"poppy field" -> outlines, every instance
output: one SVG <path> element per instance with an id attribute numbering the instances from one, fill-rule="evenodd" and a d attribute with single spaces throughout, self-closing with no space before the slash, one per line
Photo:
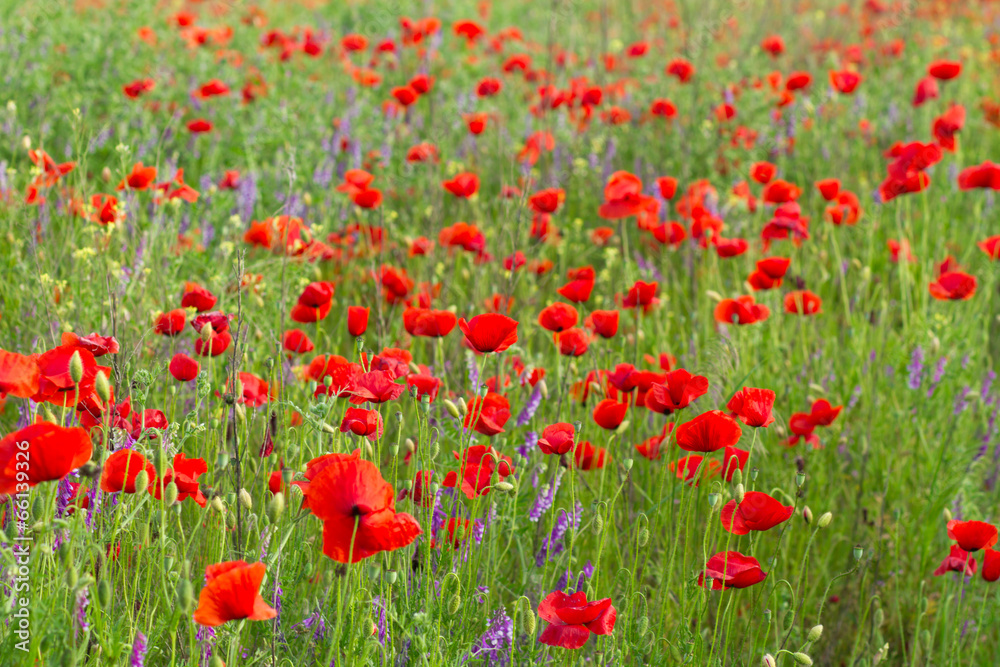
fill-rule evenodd
<path id="1" fill-rule="evenodd" d="M 381 1 L 81 0 L 71 3 L 12 3 L 0 28 L 5 73 L 0 118 L 0 664 L 134 667 L 546 665 L 992 665 L 1000 648 L 1000 424 L 1000 279 L 1000 4 L 983 0 L 780 1 L 714 0 Z"/>

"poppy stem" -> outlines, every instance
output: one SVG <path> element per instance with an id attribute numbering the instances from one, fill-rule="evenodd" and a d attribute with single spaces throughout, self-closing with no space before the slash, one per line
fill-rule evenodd
<path id="1" fill-rule="evenodd" d="M 964 604 L 966 583 L 968 578 L 969 561 L 971 557 L 971 553 L 967 551 L 961 574 L 962 580 L 956 605 L 956 613 L 954 623 L 953 639 L 948 664 L 955 664 L 955 657 L 961 641 L 961 631 L 963 626 L 962 617 L 962 612 Z"/>

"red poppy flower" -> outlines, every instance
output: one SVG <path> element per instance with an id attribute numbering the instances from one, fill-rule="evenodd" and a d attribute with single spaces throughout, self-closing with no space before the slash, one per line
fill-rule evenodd
<path id="1" fill-rule="evenodd" d="M 225 353 L 232 341 L 232 335 L 227 331 L 223 331 L 218 333 L 213 334 L 208 341 L 201 339 L 195 340 L 195 353 L 199 356 L 207 356 L 216 357 Z"/>
<path id="2" fill-rule="evenodd" d="M 934 576 L 941 576 L 950 571 L 960 572 L 967 576 L 973 576 L 977 570 L 977 563 L 976 559 L 971 557 L 969 553 L 956 544 L 952 544 L 950 548 L 949 555 L 945 558 L 937 569 L 933 572 Z"/>
<path id="3" fill-rule="evenodd" d="M 807 72 L 800 72 L 792 72 L 789 74 L 785 84 L 785 89 L 790 92 L 797 90 L 804 89 L 810 86 L 812 82 L 812 76 Z"/>
<path id="4" fill-rule="evenodd" d="M 998 528 L 992 524 L 980 521 L 964 521 L 952 520 L 947 523 L 947 532 L 949 538 L 956 541 L 959 547 L 966 551 L 972 552 L 991 547 L 997 543 L 998 537 Z"/>
<path id="5" fill-rule="evenodd" d="M 717 451 L 737 444 L 741 436 L 742 432 L 737 422 L 733 418 L 718 410 L 712 410 L 680 425 L 676 429 L 675 438 L 678 446 L 686 451 L 703 453 Z"/>
<path id="6" fill-rule="evenodd" d="M 118 207 L 119 202 L 117 198 L 108 194 L 96 194 L 91 197 L 91 205 L 95 212 L 89 218 L 94 222 L 104 225 L 114 224 L 124 219 L 124 214 Z"/>
<path id="7" fill-rule="evenodd" d="M 994 582 L 1000 579 L 1000 551 L 996 551 L 991 548 L 986 548 L 983 555 L 983 562 L 982 575 L 984 580 L 990 582 Z"/>
<path id="8" fill-rule="evenodd" d="M 808 315 L 812 315 L 821 312 L 822 299 L 819 296 L 808 290 L 798 290 L 786 294 L 784 300 L 784 308 L 786 313 Z"/>
<path id="9" fill-rule="evenodd" d="M 538 441 L 538 447 L 545 454 L 550 454 L 561 455 L 570 451 L 574 447 L 575 428 L 572 424 L 564 423 L 557 423 L 545 427 Z"/>
<path id="10" fill-rule="evenodd" d="M 453 179 L 442 182 L 442 187 L 456 197 L 461 198 L 468 198 L 475 194 L 479 188 L 479 179 L 476 174 L 468 172 L 457 174 Z"/>
<path id="11" fill-rule="evenodd" d="M 775 165 L 769 162 L 763 161 L 751 164 L 750 175 L 753 180 L 761 184 L 766 184 L 772 181 L 776 173 L 777 169 Z"/>
<path id="12" fill-rule="evenodd" d="M 682 83 L 687 83 L 693 77 L 695 70 L 694 66 L 688 61 L 682 58 L 678 58 L 669 62 L 665 70 L 667 75 L 676 77 Z"/>
<path id="13" fill-rule="evenodd" d="M 117 340 L 113 337 L 107 337 L 94 333 L 84 336 L 80 336 L 72 332 L 63 332 L 61 335 L 61 344 L 64 346 L 72 346 L 85 349 L 93 354 L 96 359 L 107 354 L 117 354 L 120 348 Z"/>
<path id="14" fill-rule="evenodd" d="M 122 190 L 127 187 L 134 190 L 144 190 L 150 187 L 156 179 L 157 173 L 156 167 L 145 167 L 142 162 L 137 162 L 133 167 L 129 175 L 118 184 L 117 189 Z"/>
<path id="15" fill-rule="evenodd" d="M 576 303 L 583 303 L 589 300 L 595 284 L 595 280 L 593 276 L 574 279 L 557 289 L 557 293 L 564 297 L 569 301 Z"/>
<path id="16" fill-rule="evenodd" d="M 238 188 L 240 184 L 240 172 L 237 170 L 225 170 L 223 178 L 219 182 L 217 186 L 220 190 L 234 190 Z"/>
<path id="17" fill-rule="evenodd" d="M 0 349 L 0 400 L 9 394 L 22 398 L 28 398 L 38 393 L 40 378 L 40 370 L 35 357 L 10 352 Z"/>
<path id="18" fill-rule="evenodd" d="M 239 382 L 241 386 L 241 394 L 237 402 L 254 407 L 259 407 L 270 401 L 269 383 L 261 378 L 249 372 L 239 372 Z"/>
<path id="19" fill-rule="evenodd" d="M 207 472 L 207 464 L 203 458 L 187 458 L 184 453 L 178 452 L 173 459 L 172 466 L 167 468 L 160 481 L 151 477 L 150 491 L 157 499 L 161 499 L 163 490 L 172 482 L 176 484 L 178 491 L 178 503 L 189 497 L 194 499 L 199 506 L 203 507 L 207 506 L 207 500 L 201 491 L 198 480 L 199 476 Z"/>
<path id="20" fill-rule="evenodd" d="M 332 302 L 327 302 L 316 307 L 306 306 L 298 302 L 292 309 L 290 313 L 290 317 L 294 322 L 301 323 L 314 323 L 323 320 L 329 313 L 332 307 Z"/>
<path id="21" fill-rule="evenodd" d="M 101 480 L 101 490 L 110 493 L 123 492 L 127 494 L 136 494 L 135 479 L 142 470 L 146 470 L 149 480 L 149 487 L 153 486 L 157 478 L 156 468 L 143 455 L 136 451 L 127 449 L 121 449 L 111 454 L 103 465 Z"/>
<path id="22" fill-rule="evenodd" d="M 192 307 L 201 312 L 209 311 L 215 306 L 217 299 L 210 291 L 195 283 L 187 282 L 185 285 L 185 290 L 181 300 L 181 306 L 184 308 Z"/>
<path id="23" fill-rule="evenodd" d="M 460 456 L 456 451 L 452 453 L 460 462 L 460 470 L 462 477 L 460 488 L 465 496 L 470 500 L 489 493 L 491 489 L 490 482 L 495 471 L 501 480 L 512 474 L 514 469 L 511 458 L 501 454 L 491 447 L 480 445 L 473 445 L 465 449 Z M 450 471 L 446 476 L 442 484 L 445 488 L 455 488 L 458 484 L 458 472 Z"/>
<path id="24" fill-rule="evenodd" d="M 934 120 L 932 127 L 932 132 L 938 144 L 942 149 L 954 152 L 956 147 L 955 134 L 963 128 L 965 122 L 966 114 L 964 106 L 956 104 L 951 106 L 946 112 Z"/>
<path id="25" fill-rule="evenodd" d="M 458 319 L 458 325 L 470 347 L 480 353 L 502 352 L 518 341 L 517 332 L 518 321 L 496 312 L 478 315 L 467 321 L 463 318 Z"/>
<path id="26" fill-rule="evenodd" d="M 428 395 L 429 402 L 434 402 L 443 383 L 441 379 L 428 374 L 416 373 L 412 373 L 406 376 L 406 386 L 409 388 L 416 388 L 418 399 Z"/>
<path id="27" fill-rule="evenodd" d="M 575 308 L 565 303 L 554 303 L 545 308 L 539 313 L 538 322 L 541 327 L 552 332 L 560 332 L 576 326 L 579 316 Z"/>
<path id="28" fill-rule="evenodd" d="M 324 523 L 323 538 L 323 551 L 330 558 L 340 563 L 357 562 L 383 551 L 393 551 L 411 544 L 422 532 L 418 522 L 409 514 L 395 512 L 395 491 L 382 477 L 377 467 L 368 461 L 343 456 L 329 459 L 310 482 L 307 494 L 310 511 Z"/>
<path id="29" fill-rule="evenodd" d="M 932 297 L 939 300 L 968 300 L 974 295 L 977 287 L 977 281 L 975 277 L 960 271 L 954 271 L 941 274 L 936 281 L 929 284 L 929 290 Z"/>
<path id="30" fill-rule="evenodd" d="M 1000 190 L 1000 165 L 987 161 L 979 165 L 966 168 L 959 173 L 958 180 L 958 185 L 961 190 L 968 190 L 978 188 L 983 188 L 996 190 Z"/>
<path id="31" fill-rule="evenodd" d="M 332 299 L 335 289 L 333 284 L 327 281 L 310 283 L 303 291 L 298 299 L 298 304 L 312 308 L 316 308 L 329 303 Z"/>
<path id="32" fill-rule="evenodd" d="M 206 119 L 200 119 L 191 120 L 187 125 L 188 130 L 193 134 L 198 134 L 210 132 L 213 128 L 213 124 Z"/>
<path id="33" fill-rule="evenodd" d="M 466 428 L 473 427 L 473 419 L 475 419 L 474 430 L 488 437 L 504 432 L 503 427 L 511 416 L 509 399 L 490 390 L 484 398 L 476 397 L 470 403 L 463 423 Z"/>
<path id="34" fill-rule="evenodd" d="M 628 403 L 621 403 L 613 399 L 607 398 L 600 401 L 593 411 L 592 416 L 595 423 L 606 430 L 612 430 L 616 429 L 620 426 L 626 415 L 628 410 Z"/>
<path id="35" fill-rule="evenodd" d="M 544 644 L 569 649 L 578 649 L 585 645 L 591 633 L 602 635 L 612 634 L 616 618 L 616 611 L 610 598 L 589 602 L 584 591 L 568 595 L 558 590 L 551 593 L 542 600 L 538 608 L 538 616 L 549 623 L 537 640 Z"/>
<path id="36" fill-rule="evenodd" d="M 706 586 L 706 579 L 711 580 L 711 586 L 712 590 L 736 588 L 745 588 L 763 581 L 768 575 L 761 570 L 759 562 L 755 558 L 744 555 L 736 551 L 728 551 L 715 554 L 707 562 L 703 572 L 699 574 L 698 585 Z"/>
<path id="37" fill-rule="evenodd" d="M 547 188 L 532 195 L 529 199 L 529 204 L 533 211 L 540 213 L 554 213 L 565 199 L 565 191 L 560 188 Z"/>
<path id="38" fill-rule="evenodd" d="M 363 335 L 367 329 L 370 309 L 371 308 L 358 306 L 348 306 L 347 321 L 349 334 L 355 337 Z"/>
<path id="39" fill-rule="evenodd" d="M 1000 258 L 1000 236 L 992 236 L 976 245 L 993 260 Z"/>
<path id="40" fill-rule="evenodd" d="M 823 197 L 827 201 L 831 201 L 835 199 L 839 193 L 841 185 L 839 179 L 832 178 L 818 181 L 815 184 Z"/>
<path id="41" fill-rule="evenodd" d="M 765 531 L 788 520 L 794 512 L 794 506 L 784 506 L 777 500 L 763 492 L 751 491 L 745 493 L 742 501 L 730 500 L 723 508 L 721 512 L 721 519 L 723 527 L 728 531 L 736 535 L 745 535 L 752 531 Z"/>
<path id="42" fill-rule="evenodd" d="M 554 341 L 561 355 L 576 357 L 581 356 L 587 352 L 589 345 L 593 338 L 589 333 L 580 328 L 572 328 L 552 334 Z"/>
<path id="43" fill-rule="evenodd" d="M 93 451 L 90 437 L 83 428 L 76 427 L 68 428 L 47 422 L 40 422 L 13 432 L 0 440 L 0 494 L 20 493 L 43 482 L 60 480 L 89 460 Z"/>
<path id="44" fill-rule="evenodd" d="M 650 113 L 654 116 L 665 118 L 674 118 L 677 114 L 677 108 L 670 100 L 663 98 L 658 98 L 653 100 L 650 107 Z"/>
<path id="45" fill-rule="evenodd" d="M 384 370 L 373 370 L 366 373 L 362 373 L 353 379 L 349 388 L 349 392 L 351 396 L 351 403 L 359 405 L 365 402 L 370 402 L 378 404 L 397 399 L 405 389 L 403 385 L 395 382 L 397 375 Z"/>
<path id="46" fill-rule="evenodd" d="M 444 310 L 436 310 L 420 308 L 407 308 L 403 314 L 404 329 L 412 336 L 436 338 L 446 336 L 454 329 L 457 319 L 454 313 Z"/>
<path id="47" fill-rule="evenodd" d="M 169 365 L 169 371 L 176 380 L 183 382 L 194 380 L 198 375 L 200 371 L 200 364 L 195 360 L 186 354 L 178 352 L 174 355 Z"/>
<path id="48" fill-rule="evenodd" d="M 695 486 L 700 485 L 700 480 L 712 478 L 718 473 L 722 466 L 716 461 L 710 459 L 706 461 L 704 457 L 694 454 L 682 458 L 676 462 L 671 462 L 668 466 L 668 471 L 674 472 L 677 478 L 683 480 L 689 484 L 693 482 Z"/>
<path id="49" fill-rule="evenodd" d="M 155 81 L 152 79 L 146 78 L 134 80 L 130 83 L 123 86 L 123 93 L 131 99 L 136 99 L 146 92 L 147 92 L 155 88 Z"/>
<path id="50" fill-rule="evenodd" d="M 381 205 L 383 199 L 381 190 L 376 189 L 370 189 L 355 193 L 352 197 L 352 201 L 361 208 L 368 209 L 374 209 Z"/>
<path id="51" fill-rule="evenodd" d="M 762 191 L 761 196 L 764 202 L 769 203 L 781 204 L 794 201 L 800 196 L 801 192 L 799 187 L 787 181 L 781 179 L 777 179 L 768 183 Z"/>
<path id="52" fill-rule="evenodd" d="M 622 302 L 623 307 L 629 309 L 640 307 L 646 312 L 659 302 L 657 297 L 658 287 L 658 283 L 654 282 L 648 283 L 640 280 L 635 282 Z"/>
<path id="53" fill-rule="evenodd" d="M 607 460 L 607 452 L 605 448 L 596 448 L 588 441 L 584 441 L 576 444 L 574 448 L 573 460 L 575 465 L 579 470 L 586 471 L 603 468 Z"/>
<path id="54" fill-rule="evenodd" d="M 382 417 L 377 410 L 351 407 L 347 409 L 340 427 L 341 432 L 351 432 L 356 435 L 366 437 L 373 441 L 381 437 L 384 430 Z"/>
<path id="55" fill-rule="evenodd" d="M 285 331 L 283 338 L 283 346 L 287 351 L 298 354 L 308 353 L 314 350 L 315 346 L 306 333 L 300 329 L 292 329 Z"/>
<path id="56" fill-rule="evenodd" d="M 685 408 L 693 401 L 707 392 L 709 384 L 707 378 L 700 376 L 695 376 L 685 369 L 677 369 L 666 374 L 662 383 L 652 385 L 646 394 L 645 403 L 646 407 L 653 411 L 665 414 Z"/>
<path id="57" fill-rule="evenodd" d="M 608 339 L 612 338 L 617 334 L 619 326 L 619 311 L 615 310 L 595 310 L 585 319 L 585 325 L 595 333 L 603 338 Z"/>
<path id="58" fill-rule="evenodd" d="M 206 569 L 206 583 L 199 596 L 199 604 L 193 615 L 193 620 L 200 625 L 215 627 L 232 620 L 248 619 L 253 620 L 267 620 L 275 617 L 278 612 L 265 602 L 259 592 L 260 587 L 266 572 L 266 566 L 259 562 L 251 565 L 241 561 L 230 561 L 209 565 Z"/>
<path id="59" fill-rule="evenodd" d="M 717 322 L 727 324 L 747 325 L 766 320 L 770 314 L 769 307 L 756 303 L 753 295 L 741 296 L 736 299 L 723 299 L 717 306 L 714 312 L 714 316 Z"/>
<path id="60" fill-rule="evenodd" d="M 104 372 L 103 367 L 98 366 L 92 353 L 83 348 L 72 346 L 61 345 L 34 357 L 39 369 L 38 391 L 30 398 L 36 402 L 47 402 L 59 406 L 70 407 L 90 397 L 94 389 L 97 372 Z M 83 367 L 83 374 L 78 384 L 71 378 L 70 365 L 75 354 L 78 354 Z"/>
<path id="61" fill-rule="evenodd" d="M 962 67 L 961 63 L 957 61 L 938 60 L 930 64 L 927 71 L 930 76 L 942 81 L 954 79 L 960 75 Z"/>
<path id="62" fill-rule="evenodd" d="M 734 395 L 727 405 L 730 415 L 737 418 L 745 424 L 752 427 L 766 427 L 775 421 L 772 412 L 775 396 L 775 392 L 771 390 L 748 387 L 744 387 Z"/>
<path id="63" fill-rule="evenodd" d="M 827 399 L 818 399 L 812 404 L 809 419 L 812 424 L 819 426 L 828 426 L 834 422 L 842 410 L 842 406 L 833 406 Z"/>
<path id="64" fill-rule="evenodd" d="M 843 94 L 850 94 L 854 92 L 862 80 L 861 75 L 856 72 L 846 70 L 841 71 L 830 71 L 829 74 L 830 83 L 837 91 Z"/>
<path id="65" fill-rule="evenodd" d="M 476 94 L 480 97 L 489 97 L 495 95 L 500 92 L 502 85 L 501 81 L 495 78 L 490 77 L 486 77 L 479 82 L 476 88 Z"/>

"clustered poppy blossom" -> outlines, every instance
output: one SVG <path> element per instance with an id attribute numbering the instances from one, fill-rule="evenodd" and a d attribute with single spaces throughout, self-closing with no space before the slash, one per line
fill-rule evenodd
<path id="1" fill-rule="evenodd" d="M 585 645 L 591 634 L 606 635 L 613 633 L 617 612 L 610 598 L 592 601 L 588 601 L 585 593 L 581 591 L 568 595 L 557 589 L 544 598 L 538 606 L 538 616 L 549 624 L 538 638 L 541 643 L 568 649 L 578 649 Z"/>

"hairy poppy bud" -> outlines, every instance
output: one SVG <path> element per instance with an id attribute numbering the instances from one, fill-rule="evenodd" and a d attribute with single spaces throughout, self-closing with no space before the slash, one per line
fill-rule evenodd
<path id="1" fill-rule="evenodd" d="M 595 514 L 593 523 L 594 527 L 594 532 L 599 535 L 603 532 L 604 526 L 604 521 L 602 516 L 599 513 Z"/>
<path id="2" fill-rule="evenodd" d="M 946 522 L 952 520 L 953 516 L 949 508 L 947 508 L 947 507 L 943 509 L 943 513 L 944 519 Z"/>
<path id="3" fill-rule="evenodd" d="M 457 397 L 457 405 L 461 415 L 466 415 L 468 412 L 468 407 L 467 403 L 463 397 Z"/>
<path id="4" fill-rule="evenodd" d="M 742 479 L 742 471 L 737 466 L 733 472 L 732 483 L 736 485 L 741 485 L 743 480 Z M 736 464 L 732 461 L 733 456 L 726 464 L 727 466 Z"/>
<path id="5" fill-rule="evenodd" d="M 144 469 L 139 471 L 139 474 L 135 476 L 135 492 L 137 496 L 144 491 L 149 485 L 149 473 Z"/>
<path id="6" fill-rule="evenodd" d="M 448 613 L 453 616 L 459 609 L 461 605 L 461 596 L 457 593 L 450 597 L 448 604 Z"/>
<path id="7" fill-rule="evenodd" d="M 235 404 L 234 409 L 235 415 L 240 425 L 245 427 L 247 421 L 245 408 L 243 404 Z"/>
<path id="8" fill-rule="evenodd" d="M 530 602 L 527 597 L 523 596 L 518 600 L 516 613 L 518 622 L 518 630 L 530 637 L 533 636 L 536 628 L 536 618 Z"/>
<path id="9" fill-rule="evenodd" d="M 210 659 L 209 667 L 226 667 L 224 662 L 217 654 Z"/>
<path id="10" fill-rule="evenodd" d="M 819 528 L 825 528 L 831 524 L 833 516 L 831 512 L 827 512 L 820 516 L 817 524 Z"/>
<path id="11" fill-rule="evenodd" d="M 72 354 L 69 364 L 69 369 L 70 377 L 74 384 L 79 384 L 83 377 L 84 371 L 82 358 L 78 350 Z"/>
<path id="12" fill-rule="evenodd" d="M 111 588 L 109 582 L 104 577 L 98 582 L 97 589 L 97 599 L 99 604 L 102 609 L 106 609 L 109 607 L 111 600 Z"/>
<path id="13" fill-rule="evenodd" d="M 544 379 L 543 379 L 538 382 L 538 386 L 543 399 L 548 399 L 548 393 L 547 384 Z"/>
<path id="14" fill-rule="evenodd" d="M 811 524 L 813 520 L 813 514 L 810 508 L 807 506 L 802 510 L 802 515 L 804 520 L 807 525 Z"/>
<path id="15" fill-rule="evenodd" d="M 228 465 L 230 461 L 230 455 L 224 452 L 217 456 L 215 465 L 217 470 L 224 470 Z"/>
<path id="16" fill-rule="evenodd" d="M 105 166 L 102 170 L 101 175 L 102 180 L 109 183 L 112 177 L 111 171 L 109 167 Z"/>
<path id="17" fill-rule="evenodd" d="M 637 539 L 637 543 L 640 548 L 645 547 L 649 540 L 650 532 L 647 528 L 643 528 L 639 533 Z"/>
<path id="18" fill-rule="evenodd" d="M 206 323 L 200 331 L 201 339 L 205 343 L 210 342 L 214 334 L 214 330 L 211 323 Z"/>
<path id="19" fill-rule="evenodd" d="M 210 505 L 216 512 L 222 513 L 225 508 L 222 500 L 220 496 L 215 496 L 211 501 Z"/>
<path id="20" fill-rule="evenodd" d="M 811 666 L 813 663 L 812 659 L 806 654 L 801 652 L 797 652 L 792 654 L 793 658 L 797 664 L 807 667 Z"/>
<path id="21" fill-rule="evenodd" d="M 875 612 L 873 618 L 873 622 L 876 627 L 881 627 L 884 622 L 884 612 L 881 608 L 877 608 Z"/>
<path id="22" fill-rule="evenodd" d="M 737 484 L 735 488 L 735 496 L 738 503 L 743 501 L 745 494 L 744 488 L 742 484 Z"/>
<path id="23" fill-rule="evenodd" d="M 762 667 L 776 667 L 776 662 L 774 658 L 771 654 L 764 654 L 762 661 Z"/>
<path id="24" fill-rule="evenodd" d="M 277 492 L 269 501 L 266 508 L 266 515 L 268 519 L 272 524 L 276 524 L 284 510 L 285 506 L 285 500 L 283 492 Z"/>
<path id="25" fill-rule="evenodd" d="M 708 493 L 708 500 L 710 508 L 713 509 L 715 508 L 718 502 L 719 498 L 719 493 Z"/>
<path id="26" fill-rule="evenodd" d="M 98 372 L 95 378 L 95 390 L 97 394 L 104 403 L 109 402 L 111 397 L 111 390 L 107 376 L 102 372 Z"/>
<path id="27" fill-rule="evenodd" d="M 631 470 L 631 469 L 633 465 L 633 459 L 631 458 L 625 458 L 622 462 L 622 464 L 623 468 L 627 471 Z"/>
<path id="28" fill-rule="evenodd" d="M 823 625 L 819 624 L 812 627 L 809 631 L 807 637 L 807 642 L 813 643 L 817 641 L 821 638 L 823 631 Z"/>
<path id="29" fill-rule="evenodd" d="M 398 455 L 399 450 L 399 446 L 394 443 L 389 446 L 389 454 L 394 457 Z"/>
<path id="30" fill-rule="evenodd" d="M 245 488 L 241 488 L 238 493 L 239 501 L 244 508 L 248 510 L 252 510 L 253 503 L 252 498 Z"/>
<path id="31" fill-rule="evenodd" d="M 641 637 L 645 635 L 648 629 L 649 623 L 649 619 L 647 616 L 643 616 L 638 619 L 637 629 L 638 635 Z"/>
<path id="32" fill-rule="evenodd" d="M 462 415 L 455 403 L 448 399 L 443 399 L 443 403 L 446 409 L 450 416 L 457 419 L 461 417 Z"/>
<path id="33" fill-rule="evenodd" d="M 511 493 L 514 489 L 514 485 L 508 482 L 504 481 L 498 483 L 494 485 L 494 488 L 499 491 L 505 493 Z"/>
<path id="34" fill-rule="evenodd" d="M 177 501 L 179 494 L 179 490 L 175 482 L 171 481 L 165 488 L 163 492 L 163 498 L 165 506 L 170 507 Z"/>
<path id="35" fill-rule="evenodd" d="M 862 546 L 856 545 L 853 550 L 853 555 L 856 561 L 859 561 L 863 556 L 864 550 Z"/>

